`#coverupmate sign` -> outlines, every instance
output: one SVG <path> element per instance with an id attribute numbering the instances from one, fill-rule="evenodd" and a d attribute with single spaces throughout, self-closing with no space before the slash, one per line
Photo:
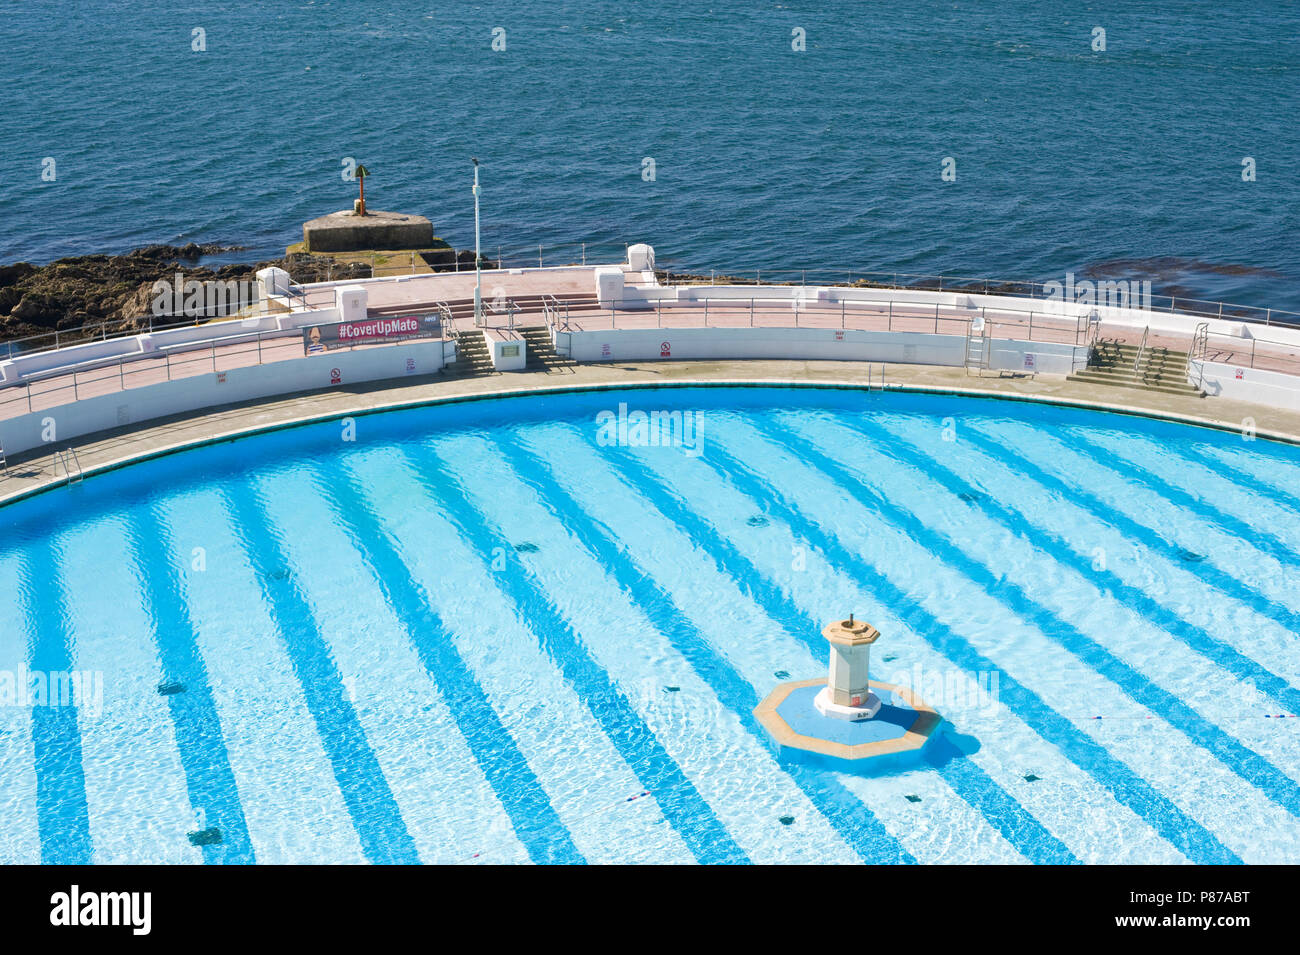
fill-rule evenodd
<path id="1" fill-rule="evenodd" d="M 391 343 L 414 339 L 440 337 L 440 318 L 436 315 L 408 316 L 383 317 L 307 327 L 303 329 L 304 350 L 307 355 L 323 353 L 332 350 L 360 345 Z"/>

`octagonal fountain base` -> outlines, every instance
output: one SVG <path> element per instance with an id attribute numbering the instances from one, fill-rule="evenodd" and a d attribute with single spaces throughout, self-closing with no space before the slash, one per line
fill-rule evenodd
<path id="1" fill-rule="evenodd" d="M 841 714 L 824 714 L 816 699 L 828 685 L 824 678 L 785 683 L 777 687 L 753 711 L 775 745 L 781 759 L 867 775 L 922 765 L 927 748 L 942 723 L 940 715 L 909 689 L 871 679 L 870 696 L 879 700 L 879 706 L 871 717 L 849 718 Z"/>

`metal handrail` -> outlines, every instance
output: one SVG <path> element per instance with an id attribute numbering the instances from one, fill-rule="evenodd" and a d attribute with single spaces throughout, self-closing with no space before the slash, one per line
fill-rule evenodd
<path id="1" fill-rule="evenodd" d="M 1185 377 L 1190 381 L 1193 362 L 1199 362 L 1199 368 L 1198 387 L 1203 388 L 1204 384 L 1204 364 L 1208 350 L 1209 324 L 1204 322 L 1197 325 L 1193 334 L 1192 343 L 1187 355 L 1185 366 Z"/>
<path id="2" fill-rule="evenodd" d="M 1133 377 L 1134 381 L 1138 381 L 1139 370 L 1144 353 L 1147 346 L 1150 329 L 1149 325 L 1144 331 L 1134 364 L 1133 369 Z"/>
<path id="3" fill-rule="evenodd" d="M 62 465 L 64 472 L 64 484 L 70 485 L 82 482 L 82 469 L 74 448 L 70 447 L 62 451 L 56 450 L 54 455 L 56 462 Z M 75 472 L 72 470 L 75 465 Z"/>

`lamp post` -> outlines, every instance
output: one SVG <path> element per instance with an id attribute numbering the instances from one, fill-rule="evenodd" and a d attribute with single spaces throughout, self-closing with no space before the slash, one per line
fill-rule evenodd
<path id="1" fill-rule="evenodd" d="M 480 191 L 478 171 L 479 162 L 476 158 L 472 158 L 474 169 L 474 180 L 473 189 L 475 212 L 475 258 L 476 284 L 474 298 L 475 327 L 481 326 L 482 320 L 480 233 L 479 195 Z"/>

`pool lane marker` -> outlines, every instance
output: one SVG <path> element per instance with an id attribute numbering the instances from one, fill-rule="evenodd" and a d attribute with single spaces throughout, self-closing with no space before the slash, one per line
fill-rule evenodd
<path id="1" fill-rule="evenodd" d="M 1032 598 L 1024 588 L 1003 576 L 998 576 L 986 563 L 965 553 L 945 533 L 932 529 L 913 513 L 891 501 L 848 468 L 826 458 L 821 446 L 786 427 L 765 421 L 752 424 L 754 429 L 803 459 L 804 466 L 827 477 L 867 511 L 897 529 L 1018 616 L 1030 621 L 1049 642 L 1056 643 L 1142 706 L 1157 713 L 1193 743 L 1214 755 L 1224 766 L 1281 808 L 1300 819 L 1300 785 L 1265 758 L 1113 653 L 1083 631 Z M 900 461 L 905 455 L 895 442 L 878 450 Z M 1050 555 L 1056 548 L 1045 542 L 1034 543 Z M 1007 512 L 1006 521 L 1018 520 Z M 1004 509 L 989 503 L 988 508 Z"/>
<path id="2" fill-rule="evenodd" d="M 77 704 L 74 698 L 71 705 L 35 705 L 31 707 L 31 734 L 36 776 L 36 804 L 42 864 L 91 864 L 93 856 Z M 51 539 L 33 541 L 21 556 L 19 573 L 26 607 L 29 641 L 29 671 L 48 673 L 71 673 L 73 635 L 68 632 L 64 585 Z"/>
<path id="3" fill-rule="evenodd" d="M 495 582 L 517 609 L 522 621 L 541 635 L 552 660 L 637 777 L 654 793 L 661 810 L 699 861 L 711 863 L 747 863 L 749 859 L 690 780 L 602 666 L 590 655 L 575 627 L 562 614 L 531 573 L 497 575 Z M 467 541 L 503 541 L 506 536 L 471 504 L 469 493 L 433 450 L 424 447 L 402 449 L 414 466 L 411 471 L 449 521 Z"/>
<path id="4" fill-rule="evenodd" d="M 661 478 L 629 452 L 609 455 L 616 472 L 622 472 L 626 483 L 676 526 L 686 539 L 708 555 L 722 577 L 729 579 L 793 639 L 818 656 L 825 652 L 819 626 L 797 610 L 781 590 L 706 521 L 689 510 L 666 487 Z M 953 792 L 979 814 L 1024 857 L 1044 863 L 1067 863 L 1077 861 L 1070 850 L 1023 809 L 981 768 L 960 756 L 944 760 L 938 771 Z M 799 779 L 810 781 L 804 767 L 784 767 Z M 543 499 L 548 501 L 554 492 L 549 486 L 543 490 Z M 957 755 L 953 749 L 945 751 L 949 757 Z"/>
<path id="5" fill-rule="evenodd" d="M 312 472 L 313 484 L 371 573 L 395 617 L 400 621 L 427 674 L 437 688 L 457 728 L 533 863 L 543 864 L 582 864 L 586 862 L 550 801 L 549 796 L 497 714 L 482 687 L 448 635 L 450 630 L 433 608 L 433 602 L 413 574 L 372 508 L 355 474 L 342 467 L 328 478 L 317 469 Z"/>
<path id="6" fill-rule="evenodd" d="M 378 864 L 411 864 L 420 862 L 416 847 L 360 722 L 307 598 L 291 575 L 285 580 L 274 579 L 273 568 L 287 566 L 288 561 L 258 492 L 248 485 L 224 482 L 219 489 L 230 513 L 232 529 L 254 573 L 276 631 L 287 653 L 367 859 Z"/>
<path id="7" fill-rule="evenodd" d="M 592 557 L 606 569 L 615 583 L 631 596 L 638 609 L 650 619 L 750 733 L 761 739 L 767 738 L 752 712 L 759 701 L 758 693 L 728 661 L 697 634 L 696 628 L 667 592 L 639 566 L 604 524 L 589 516 L 569 491 L 561 486 L 544 462 L 528 453 L 518 440 L 501 439 L 496 444 L 521 480 L 538 492 L 540 502 L 573 534 Z M 831 827 L 867 863 L 916 861 L 859 798 L 834 777 L 806 766 L 781 767 L 827 820 Z M 623 455 L 609 455 L 617 478 L 619 463 L 631 460 Z M 672 520 L 669 512 L 660 506 L 659 511 Z M 723 578 L 733 576 L 720 567 Z"/>
<path id="8" fill-rule="evenodd" d="M 1044 468 L 1005 445 L 1003 438 L 968 427 L 963 430 L 962 440 L 967 441 L 995 460 L 1000 461 L 1009 453 L 1017 454 L 1016 469 L 1048 491 L 1067 498 L 1077 507 L 1087 512 L 1099 523 L 1132 540 L 1142 541 L 1144 547 L 1161 553 L 1176 567 L 1183 549 L 1157 527 L 1148 526 L 1107 505 L 1087 489 L 1048 472 Z M 1300 615 L 1249 586 L 1212 562 L 1198 563 L 1194 576 L 1221 591 L 1227 596 L 1292 633 L 1300 633 Z M 1097 466 L 1113 472 L 1107 465 L 1094 461 Z M 1070 451 L 1078 451 L 1077 446 L 1068 446 Z"/>
<path id="9" fill-rule="evenodd" d="M 987 500 L 980 509 L 985 518 L 1002 525 L 1030 546 L 1044 552 L 1059 564 L 1072 570 L 1104 595 L 1108 589 L 1112 598 L 1160 631 L 1182 643 L 1194 652 L 1242 680 L 1252 683 L 1264 694 L 1286 707 L 1300 707 L 1300 692 L 1285 680 L 1236 647 L 1180 616 L 1110 570 L 1094 568 L 1091 558 L 1078 554 L 1066 539 L 1029 521 L 1017 511 L 994 500 Z M 872 439 L 881 454 L 904 466 L 918 470 L 950 493 L 963 484 L 964 478 L 913 442 L 877 425 L 863 422 L 849 431 Z M 1203 557 L 1179 554 L 1185 560 Z"/>
<path id="10" fill-rule="evenodd" d="M 718 446 L 716 440 L 702 459 L 752 501 L 765 501 L 769 512 L 783 521 L 795 536 L 810 542 L 818 540 L 830 563 L 859 581 L 863 587 L 873 592 L 902 618 L 915 634 L 958 667 L 973 672 L 997 670 L 1002 673 L 1002 700 L 1044 739 L 1056 746 L 1064 756 L 1108 790 L 1117 800 L 1154 827 L 1168 841 L 1194 861 L 1206 863 L 1238 863 L 1240 858 L 1151 784 L 1027 688 L 1019 683 L 874 567 L 843 545 L 835 534 L 806 516 L 769 482 Z"/>
<path id="11" fill-rule="evenodd" d="M 126 541 L 138 580 L 146 617 L 152 624 L 152 636 L 164 678 L 157 689 L 166 699 L 191 808 L 215 818 L 224 835 L 220 849 L 201 844 L 205 863 L 254 863 L 255 857 L 238 789 L 188 601 L 184 596 L 179 567 L 189 566 L 178 559 L 172 533 L 155 502 L 124 511 Z"/>
<path id="12" fill-rule="evenodd" d="M 1285 567 L 1300 567 L 1300 552 L 1267 530 L 1254 527 L 1235 515 L 1221 510 L 1171 482 L 1117 450 L 1102 443 L 1092 436 L 1072 428 L 1069 435 L 1078 439 L 1077 443 L 1069 445 L 1110 470 L 1116 470 L 1114 464 L 1106 461 L 1103 455 L 1112 454 L 1118 459 L 1124 469 L 1143 479 L 1150 489 L 1161 495 L 1169 502 L 1194 514 L 1230 537 L 1241 540 L 1253 549 L 1268 554 Z"/>

